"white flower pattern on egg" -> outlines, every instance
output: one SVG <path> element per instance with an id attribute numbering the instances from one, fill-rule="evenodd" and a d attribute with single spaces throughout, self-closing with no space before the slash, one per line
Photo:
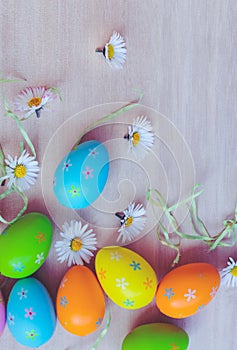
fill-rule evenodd
<path id="1" fill-rule="evenodd" d="M 70 167 L 72 166 L 71 160 L 69 158 L 68 160 L 64 162 L 64 165 L 62 170 L 64 171 L 64 170 L 68 172 Z"/>
<path id="2" fill-rule="evenodd" d="M 14 322 L 15 316 L 13 315 L 9 312 L 8 319 L 10 325 L 15 325 L 15 320 Z"/>
<path id="3" fill-rule="evenodd" d="M 120 260 L 122 257 L 123 256 L 119 254 L 118 251 L 114 251 L 116 252 L 110 252 L 110 257 L 111 255 L 110 260 L 113 260 L 120 261 Z"/>
<path id="4" fill-rule="evenodd" d="M 122 279 L 116 278 L 116 287 L 118 287 L 122 289 L 123 290 L 125 290 L 129 284 L 130 283 L 126 282 L 125 278 L 120 278 Z"/>
<path id="5" fill-rule="evenodd" d="M 213 299 L 214 298 L 218 290 L 218 287 L 212 287 L 212 289 L 210 293 L 210 295 Z"/>
<path id="6" fill-rule="evenodd" d="M 94 158 L 96 158 L 96 154 L 97 155 L 100 153 L 96 151 L 96 148 L 91 149 L 90 147 L 89 151 L 89 155 L 88 153 L 89 158 L 91 156 Z"/>
<path id="7" fill-rule="evenodd" d="M 21 288 L 21 291 L 17 292 L 17 296 L 18 295 L 20 300 L 28 298 L 27 297 L 28 290 L 26 290 L 23 288 Z"/>
<path id="8" fill-rule="evenodd" d="M 185 299 L 186 297 L 187 302 L 190 302 L 191 300 L 196 298 L 196 294 L 195 296 L 196 290 L 192 290 L 191 288 L 188 288 L 188 292 L 185 294 L 184 295 Z"/>
<path id="9" fill-rule="evenodd" d="M 40 264 L 44 259 L 44 252 L 39 253 L 41 254 L 37 254 L 35 262 L 36 264 Z"/>

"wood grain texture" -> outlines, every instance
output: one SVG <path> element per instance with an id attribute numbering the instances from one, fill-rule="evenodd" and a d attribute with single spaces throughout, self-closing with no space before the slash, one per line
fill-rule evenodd
<path id="1" fill-rule="evenodd" d="M 31 118 L 24 124 L 36 147 L 39 161 L 42 165 L 46 148 L 58 127 L 74 115 L 91 107 L 111 103 L 106 107 L 111 113 L 120 101 L 126 102 L 136 99 L 140 90 L 144 92 L 143 105 L 136 113 L 147 113 L 155 124 L 157 157 L 160 162 L 159 172 L 144 162 L 142 170 L 146 177 L 157 175 L 157 187 L 167 195 L 169 203 L 174 203 L 179 197 L 179 193 L 189 194 L 193 181 L 204 184 L 204 192 L 198 201 L 200 214 L 211 233 L 215 234 L 222 229 L 222 220 L 233 215 L 236 199 L 237 149 L 236 145 L 237 113 L 237 65 L 236 26 L 237 6 L 236 0 L 93 0 L 30 0 L 1 0 L 0 5 L 0 72 L 5 77 L 27 78 L 27 83 L 1 84 L 1 92 L 11 104 L 17 92 L 27 86 L 45 85 L 59 87 L 63 101 L 53 104 L 51 110 L 43 113 L 41 119 Z M 143 309 L 135 311 L 125 311 L 111 303 L 112 321 L 107 335 L 97 349 L 120 350 L 123 339 L 135 326 L 150 322 L 170 322 L 182 327 L 188 332 L 190 339 L 189 350 L 228 350 L 237 348 L 236 324 L 237 302 L 236 290 L 221 288 L 214 301 L 198 314 L 183 320 L 173 320 L 161 314 L 153 303 Z M 128 247 L 144 256 L 156 270 L 159 279 L 170 270 L 174 253 L 159 243 L 154 228 L 149 234 Z M 211 262 L 219 269 L 224 267 L 229 256 L 237 257 L 237 248 L 220 248 L 209 254 L 206 246 L 192 242 L 183 242 L 180 264 L 197 261 Z M 106 64 L 102 57 L 94 52 L 107 41 L 114 29 L 118 31 L 126 38 L 128 50 L 127 61 L 122 71 L 113 71 Z M 58 324 L 54 337 L 40 349 L 72 350 L 77 349 L 90 350 L 99 333 L 83 338 L 70 335 Z M 53 247 L 45 264 L 35 275 L 45 284 L 55 300 L 58 284 L 68 266 L 56 263 L 56 255 Z M 4 110 L 1 104 L 0 125 L 0 140 L 6 154 L 14 154 L 18 151 L 20 135 L 13 121 L 4 117 Z M 107 197 L 119 195 L 116 176 L 120 173 L 120 179 L 131 179 L 121 191 L 131 197 L 134 193 L 133 181 L 134 169 L 115 160 L 112 170 Z M 42 184 L 50 180 L 42 177 L 29 192 L 29 211 L 39 211 L 49 215 L 42 191 Z M 0 340 L 0 349 L 21 350 L 26 349 L 16 343 L 6 328 Z M 0 209 L 10 218 L 19 206 L 19 202 L 13 198 L 0 203 Z M 101 138 L 119 134 L 118 128 L 109 130 L 99 129 Z M 55 152 L 59 152 L 64 144 L 71 140 L 70 123 L 68 135 L 55 146 Z M 135 198 L 143 185 L 143 175 L 135 180 Z M 83 121 L 78 123 L 78 131 L 90 118 L 88 113 L 83 111 Z M 6 298 L 9 293 L 13 280 L 3 290 Z M 133 117 L 132 113 L 120 121 L 124 124 Z M 98 108 L 98 118 L 103 116 L 104 106 Z M 54 242 L 60 228 L 55 224 Z M 184 221 L 183 228 L 188 230 L 188 224 Z M 121 123 L 121 133 L 125 128 Z"/>

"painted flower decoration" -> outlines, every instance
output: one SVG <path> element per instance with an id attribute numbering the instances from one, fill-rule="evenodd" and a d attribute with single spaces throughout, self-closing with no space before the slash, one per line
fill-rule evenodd
<path id="1" fill-rule="evenodd" d="M 31 184 L 32 186 L 35 182 L 40 169 L 38 165 L 38 161 L 25 150 L 24 150 L 18 159 L 15 155 L 14 160 L 9 154 L 7 159 L 5 160 L 6 166 L 6 175 L 0 178 L 0 183 L 5 180 L 7 180 L 7 185 L 9 189 L 13 186 L 17 187 L 21 191 L 29 189 Z"/>
<path id="2" fill-rule="evenodd" d="M 103 49 L 96 49 L 96 52 L 102 52 L 104 56 L 109 65 L 113 68 L 118 69 L 122 69 L 124 64 L 126 60 L 127 49 L 126 48 L 126 44 L 123 38 L 118 32 L 114 32 L 109 41 L 104 47 Z"/>
<path id="3" fill-rule="evenodd" d="M 237 286 L 237 262 L 231 257 L 229 257 L 229 261 L 227 263 L 228 266 L 221 270 L 220 275 L 221 279 L 221 283 L 222 285 L 226 285 L 228 287 L 232 286 L 233 287 Z"/>
<path id="4" fill-rule="evenodd" d="M 87 230 L 88 224 L 82 226 L 82 223 L 74 220 L 72 220 L 69 225 L 67 222 L 62 226 L 64 231 L 59 233 L 64 239 L 55 243 L 55 247 L 58 255 L 58 260 L 62 263 L 67 260 L 68 262 L 68 266 L 71 266 L 72 264 L 83 265 L 83 261 L 88 263 L 93 255 L 92 251 L 95 251 L 97 242 L 95 235 L 95 233 L 92 233 L 92 229 Z"/>
<path id="5" fill-rule="evenodd" d="M 144 157 L 148 151 L 152 148 L 154 141 L 154 135 L 152 131 L 152 127 L 150 121 L 149 122 L 145 116 L 138 116 L 133 122 L 133 124 L 128 127 L 128 133 L 123 137 L 128 140 L 129 144 L 129 150 L 134 153 L 135 157 L 140 159 Z"/>
<path id="6" fill-rule="evenodd" d="M 20 113 L 23 114 L 23 120 L 27 119 L 33 115 L 35 113 L 38 119 L 40 116 L 40 114 L 42 110 L 48 110 L 48 107 L 49 103 L 57 98 L 57 95 L 54 90 L 55 89 L 43 87 L 27 87 L 27 88 L 23 90 L 19 93 L 15 99 L 14 104 L 15 111 Z"/>
<path id="7" fill-rule="evenodd" d="M 120 219 L 121 226 L 119 230 L 118 231 L 119 235 L 117 239 L 117 241 L 122 240 L 122 243 L 124 243 L 132 240 L 138 236 L 140 232 L 144 229 L 146 222 L 147 218 L 145 217 L 146 212 L 142 204 L 137 204 L 135 207 L 135 203 L 129 203 L 128 208 L 121 212 L 117 212 L 115 215 Z"/>

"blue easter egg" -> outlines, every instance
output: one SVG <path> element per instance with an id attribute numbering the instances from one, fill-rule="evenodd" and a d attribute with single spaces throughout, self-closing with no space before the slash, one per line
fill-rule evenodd
<path id="1" fill-rule="evenodd" d="M 79 145 L 66 156 L 62 159 L 57 168 L 54 175 L 54 192 L 59 202 L 64 206 L 75 209 L 82 209 L 92 204 L 99 196 L 103 190 L 108 177 L 109 167 L 109 156 L 106 147 L 98 141 L 92 140 L 83 143 Z"/>
<path id="2" fill-rule="evenodd" d="M 36 348 L 47 342 L 53 335 L 56 325 L 56 317 L 54 307 L 51 299 L 45 287 L 37 280 L 34 278 L 31 277 L 23 279 L 17 281 L 10 293 L 7 309 L 7 323 L 10 331 L 15 340 L 21 344 L 32 348 Z"/>

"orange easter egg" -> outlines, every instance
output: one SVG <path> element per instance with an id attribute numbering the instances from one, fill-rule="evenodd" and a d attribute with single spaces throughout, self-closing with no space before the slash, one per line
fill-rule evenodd
<path id="1" fill-rule="evenodd" d="M 100 325 L 103 319 L 105 311 L 105 303 L 104 294 L 93 272 L 88 268 L 84 266 L 74 266 L 68 270 L 64 276 L 60 284 L 57 295 L 56 306 L 58 319 L 64 328 L 71 333 L 80 336 L 85 336 L 95 331 Z"/>
<path id="2" fill-rule="evenodd" d="M 220 275 L 216 268 L 210 264 L 206 263 L 190 263 L 192 264 L 187 264 L 174 269 L 164 276 L 158 287 L 156 295 L 156 302 L 157 306 L 162 313 L 173 318 L 182 318 L 190 316 L 201 310 L 204 307 L 213 299 L 220 285 Z"/>

